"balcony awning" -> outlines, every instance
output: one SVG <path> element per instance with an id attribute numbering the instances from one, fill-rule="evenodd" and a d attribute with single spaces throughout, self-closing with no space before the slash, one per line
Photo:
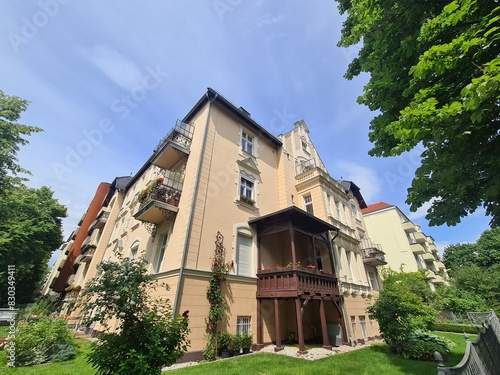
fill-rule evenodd
<path id="1" fill-rule="evenodd" d="M 256 228 L 258 233 L 264 233 L 263 229 L 269 229 L 269 227 L 282 227 L 284 232 L 289 228 L 288 224 L 291 222 L 292 227 L 314 235 L 322 234 L 331 230 L 337 232 L 341 231 L 336 227 L 327 222 L 320 219 L 294 206 L 289 207 L 261 217 L 253 218 L 248 221 L 249 224 Z"/>

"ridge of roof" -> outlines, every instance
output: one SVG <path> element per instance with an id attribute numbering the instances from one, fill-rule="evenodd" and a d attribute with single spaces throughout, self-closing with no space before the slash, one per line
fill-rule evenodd
<path id="1" fill-rule="evenodd" d="M 382 210 L 387 208 L 396 207 L 393 205 L 389 204 L 385 202 L 379 202 L 367 206 L 367 207 L 361 210 L 362 212 L 362 214 L 366 214 Z"/>

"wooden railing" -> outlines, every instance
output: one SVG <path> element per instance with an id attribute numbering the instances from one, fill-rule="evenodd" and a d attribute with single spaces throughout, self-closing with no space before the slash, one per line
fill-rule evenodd
<path id="1" fill-rule="evenodd" d="M 333 297 L 339 295 L 338 280 L 333 275 L 316 270 L 311 270 L 304 268 L 299 268 L 295 269 L 289 268 L 274 270 L 262 270 L 258 272 L 257 298 L 271 298 L 276 297 L 281 298 L 302 296 L 307 295 L 314 296 Z"/>

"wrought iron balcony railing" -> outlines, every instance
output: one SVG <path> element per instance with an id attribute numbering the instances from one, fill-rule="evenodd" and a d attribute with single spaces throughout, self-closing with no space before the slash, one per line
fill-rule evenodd
<path id="1" fill-rule="evenodd" d="M 363 238 L 360 245 L 362 250 L 363 258 L 364 263 L 369 264 L 375 266 L 384 265 L 388 264 L 385 258 L 385 254 L 380 248 L 380 244 L 375 244 L 368 238 Z"/>
<path id="2" fill-rule="evenodd" d="M 181 158 L 189 153 L 194 130 L 194 126 L 190 124 L 177 120 L 176 124 L 172 130 L 161 140 L 153 152 L 154 156 L 152 163 L 162 168 L 167 169 L 172 168 Z"/>
<path id="3" fill-rule="evenodd" d="M 335 297 L 340 295 L 338 284 L 338 279 L 333 275 L 317 270 L 312 270 L 305 268 L 299 268 L 295 269 L 285 267 L 282 269 L 262 270 L 258 271 L 257 298 L 289 298 L 301 296 L 310 296 Z"/>
<path id="4" fill-rule="evenodd" d="M 138 199 L 140 205 L 134 216 L 136 219 L 148 223 L 159 224 L 164 220 L 169 218 L 171 214 L 177 213 L 182 190 L 183 174 L 179 172 L 169 172 L 168 178 L 161 177 L 153 181 L 139 194 Z"/>

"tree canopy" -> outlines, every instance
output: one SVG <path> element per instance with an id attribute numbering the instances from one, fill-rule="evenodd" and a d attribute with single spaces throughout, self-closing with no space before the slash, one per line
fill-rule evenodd
<path id="1" fill-rule="evenodd" d="M 456 312 L 470 311 L 485 306 L 500 313 L 500 228 L 497 227 L 483 232 L 475 243 L 448 245 L 444 250 L 443 261 L 451 277 L 451 283 L 449 288 L 445 288 L 442 292 L 444 308 Z"/>
<path id="2" fill-rule="evenodd" d="M 371 77 L 358 101 L 378 113 L 371 121 L 369 137 L 374 146 L 370 154 L 376 156 L 396 156 L 421 144 L 424 148 L 420 165 L 408 191 L 407 202 L 413 212 L 425 203 L 432 202 L 426 217 L 430 225 L 455 224 L 482 205 L 492 218 L 490 224 L 497 227 L 500 223 L 500 82 L 500 7 L 497 2 L 489 0 L 422 1 L 414 2 L 371 0 L 337 0 L 341 14 L 347 13 L 339 45 L 345 47 L 362 43 L 358 56 L 351 62 L 345 76 L 350 79 L 366 71 Z"/>
<path id="3" fill-rule="evenodd" d="M 7 271 L 9 266 L 15 266 L 15 274 L 16 304 L 25 304 L 33 301 L 37 290 L 47 271 L 47 264 L 53 251 L 57 249 L 62 242 L 62 218 L 66 217 L 66 208 L 59 204 L 48 187 L 30 188 L 22 183 L 27 180 L 22 174 L 30 173 L 18 164 L 17 155 L 19 148 L 29 142 L 24 138 L 34 132 L 40 132 L 40 128 L 18 124 L 22 112 L 26 110 L 28 102 L 17 97 L 6 95 L 0 90 L 0 272 L 1 285 L 7 285 Z M 0 306 L 7 304 L 7 288 L 3 286 L 0 290 Z"/>
<path id="4" fill-rule="evenodd" d="M 21 173 L 28 174 L 30 173 L 18 164 L 17 154 L 20 149 L 20 146 L 27 145 L 29 141 L 24 137 L 30 135 L 35 132 L 39 132 L 43 130 L 37 127 L 24 125 L 17 122 L 20 118 L 22 112 L 26 111 L 29 102 L 18 97 L 6 95 L 0 89 L 0 194 L 6 191 L 6 189 L 14 183 L 18 183 L 26 179 L 18 176 Z"/>

